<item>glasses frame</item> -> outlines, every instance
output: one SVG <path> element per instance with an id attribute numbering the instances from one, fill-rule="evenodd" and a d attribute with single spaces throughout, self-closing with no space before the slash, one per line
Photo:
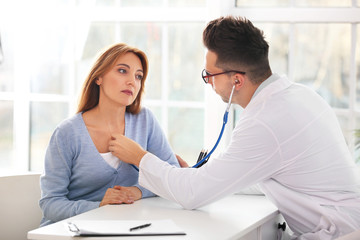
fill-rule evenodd
<path id="1" fill-rule="evenodd" d="M 207 69 L 203 69 L 202 72 L 202 78 L 206 85 L 209 81 L 209 78 L 212 77 L 219 75 L 233 72 L 241 74 L 246 74 L 246 72 L 234 70 L 230 70 L 218 73 L 213 74 L 209 74 L 206 70 Z"/>

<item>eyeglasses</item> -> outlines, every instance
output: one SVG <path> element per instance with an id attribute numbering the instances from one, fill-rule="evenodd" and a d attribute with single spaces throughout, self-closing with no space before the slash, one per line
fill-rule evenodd
<path id="1" fill-rule="evenodd" d="M 226 71 L 214 74 L 211 74 L 206 71 L 206 69 L 203 69 L 202 73 L 202 77 L 203 81 L 207 84 L 209 82 L 209 78 L 215 76 L 227 73 L 236 72 L 234 73 L 245 74 L 247 73 L 245 72 L 233 70 Z"/>

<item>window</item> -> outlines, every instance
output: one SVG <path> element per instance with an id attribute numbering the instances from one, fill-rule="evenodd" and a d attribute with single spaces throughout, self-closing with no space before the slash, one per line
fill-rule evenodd
<path id="1" fill-rule="evenodd" d="M 144 50 L 149 58 L 150 69 L 146 84 L 144 105 L 152 110 L 163 128 L 174 151 L 186 159 L 194 159 L 203 146 L 204 136 L 204 127 L 205 91 L 200 75 L 203 68 L 203 59 L 204 53 L 201 36 L 206 19 L 206 0 L 181 1 L 177 0 L 153 0 L 144 2 L 139 0 L 80 0 L 74 1 L 60 0 L 50 3 L 44 0 L 28 1 L 23 0 L 15 2 L 0 3 L 0 127 L 1 131 L 0 142 L 0 169 L 4 172 L 12 170 L 17 171 L 42 171 L 46 146 L 55 127 L 64 119 L 75 114 L 78 97 L 84 80 L 97 53 L 105 47 L 117 42 L 124 42 Z M 22 9 L 17 8 L 17 4 L 22 4 Z"/>
<path id="2" fill-rule="evenodd" d="M 218 137 L 226 104 L 222 102 L 209 86 L 204 86 L 200 76 L 203 65 L 204 52 L 201 37 L 206 22 L 221 15 L 233 14 L 247 17 L 257 26 L 263 30 L 270 44 L 270 60 L 273 71 L 286 74 L 293 80 L 312 87 L 325 98 L 334 109 L 338 117 L 348 144 L 356 159 L 360 159 L 360 150 L 355 147 L 357 140 L 354 134 L 355 129 L 360 129 L 360 0 L 225 0 L 86 0 L 20 1 L 2 0 L 0 6 L 0 171 L 41 171 L 46 147 L 56 125 L 76 111 L 78 95 L 85 77 L 95 56 L 99 50 L 115 42 L 125 42 L 144 50 L 149 58 L 150 70 L 146 85 L 146 94 L 143 104 L 152 110 L 161 124 L 175 152 L 192 164 L 201 148 L 211 148 Z M 229 140 L 231 127 L 227 127 L 217 153 Z M 230 115 L 232 125 L 241 110 L 235 107 L 235 112 Z"/>
<path id="3" fill-rule="evenodd" d="M 314 1 L 304 0 L 273 0 L 269 1 L 255 0 L 236 0 L 236 6 L 230 9 L 231 14 L 244 16 L 251 20 L 255 25 L 264 30 L 265 35 L 270 46 L 270 51 L 269 55 L 271 67 L 274 72 L 287 74 L 292 80 L 309 86 L 319 93 L 333 108 L 339 120 L 345 137 L 350 149 L 354 154 L 355 161 L 360 162 L 360 153 L 356 146 L 359 141 L 355 136 L 355 130 L 360 128 L 360 113 L 359 109 L 360 89 L 360 62 L 359 58 L 360 54 L 360 24 L 360 10 L 354 1 L 348 0 L 343 1 L 335 0 L 318 0 Z M 236 108 L 234 114 L 235 122 L 241 110 Z"/>

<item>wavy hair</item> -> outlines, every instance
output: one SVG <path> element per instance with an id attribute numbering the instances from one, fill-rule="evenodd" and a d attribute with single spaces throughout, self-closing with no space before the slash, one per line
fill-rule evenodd
<path id="1" fill-rule="evenodd" d="M 83 85 L 82 91 L 79 102 L 78 106 L 77 113 L 81 112 L 85 112 L 97 106 L 99 102 L 100 88 L 96 83 L 97 79 L 105 74 L 115 65 L 118 58 L 122 56 L 127 53 L 133 53 L 138 56 L 141 62 L 143 70 L 143 77 L 138 95 L 132 104 L 126 107 L 126 112 L 129 112 L 135 114 L 139 113 L 141 109 L 141 101 L 144 91 L 144 86 L 145 82 L 148 72 L 148 60 L 146 54 L 142 51 L 134 47 L 132 47 L 124 43 L 119 43 L 111 46 L 106 49 L 97 59 L 93 65 Z"/>

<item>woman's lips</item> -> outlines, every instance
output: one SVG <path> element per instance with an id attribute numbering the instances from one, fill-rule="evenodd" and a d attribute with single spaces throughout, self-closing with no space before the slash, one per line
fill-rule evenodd
<path id="1" fill-rule="evenodd" d="M 127 95 L 132 96 L 133 94 L 134 93 L 130 90 L 123 90 L 124 91 L 121 91 Z"/>

